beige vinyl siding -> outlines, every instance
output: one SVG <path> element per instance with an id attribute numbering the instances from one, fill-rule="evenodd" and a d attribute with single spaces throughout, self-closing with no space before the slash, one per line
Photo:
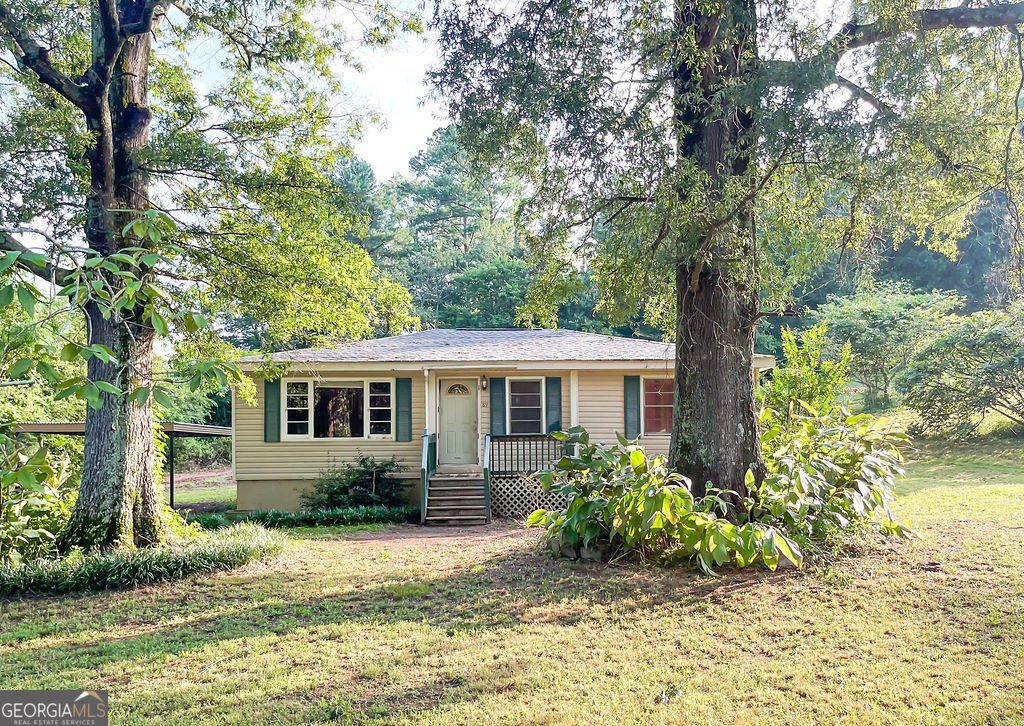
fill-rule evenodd
<path id="1" fill-rule="evenodd" d="M 259 402 L 253 407 L 236 394 L 234 410 L 234 463 L 239 509 L 298 508 L 300 494 L 327 468 L 355 461 L 361 454 L 384 459 L 395 458 L 405 469 L 400 475 L 416 481 L 406 494 L 417 504 L 422 453 L 422 434 L 427 418 L 425 407 L 425 377 L 421 369 L 396 373 L 368 372 L 334 367 L 321 369 L 320 374 L 324 379 L 369 380 L 397 377 L 411 377 L 412 440 L 408 442 L 374 439 L 333 439 L 264 441 L 264 381 L 255 379 Z M 578 423 L 588 429 L 595 440 L 614 445 L 624 425 L 624 375 L 640 375 L 658 377 L 671 375 L 659 370 L 610 370 L 580 369 L 578 373 Z M 441 380 L 476 379 L 479 392 L 479 454 L 482 462 L 484 437 L 490 430 L 489 385 L 486 391 L 479 385 L 482 378 L 539 378 L 556 375 L 561 378 L 562 426 L 567 429 L 571 424 L 571 371 L 489 371 L 485 369 L 457 370 L 431 369 L 429 379 L 431 394 L 430 431 L 436 431 L 436 408 Z M 644 436 L 641 441 L 653 453 L 667 453 L 669 439 L 667 435 Z M 307 374 L 293 378 L 310 379 Z"/>
<path id="2" fill-rule="evenodd" d="M 419 476 L 424 422 L 424 388 L 421 374 L 405 376 L 412 378 L 412 441 L 404 442 L 376 439 L 344 439 L 286 440 L 268 443 L 264 441 L 264 383 L 262 379 L 256 379 L 259 400 L 257 406 L 250 406 L 239 396 L 235 396 L 235 473 L 237 481 L 254 480 L 291 480 L 314 479 L 329 466 L 345 464 L 363 455 L 386 459 L 394 457 L 405 469 L 404 476 Z M 344 378 L 351 380 L 389 378 L 389 374 L 344 371 Z M 333 377 L 325 372 L 325 377 Z"/>
<path id="3" fill-rule="evenodd" d="M 671 377 L 671 371 L 647 370 L 628 371 L 580 370 L 579 375 L 579 425 L 587 429 L 592 440 L 609 445 L 617 444 L 617 434 L 623 432 L 625 419 L 624 400 L 625 376 L 632 375 L 655 378 Z M 668 454 L 670 436 L 666 434 L 654 434 L 640 437 L 640 443 L 652 454 Z"/>

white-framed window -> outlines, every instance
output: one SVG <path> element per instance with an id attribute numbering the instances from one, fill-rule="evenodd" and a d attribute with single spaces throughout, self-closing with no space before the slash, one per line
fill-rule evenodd
<path id="1" fill-rule="evenodd" d="M 395 422 L 395 381 L 391 380 L 285 380 L 282 390 L 282 438 L 288 440 L 352 439 L 393 439 Z"/>
<path id="2" fill-rule="evenodd" d="M 545 395 L 543 378 L 509 378 L 506 382 L 506 396 L 507 430 L 509 435 L 545 434 Z"/>
<path id="3" fill-rule="evenodd" d="M 310 404 L 313 385 L 312 381 L 306 380 L 286 380 L 282 389 L 284 400 L 281 408 L 283 417 L 282 428 L 282 434 L 284 438 L 308 438 L 312 429 L 312 410 Z"/>
<path id="4" fill-rule="evenodd" d="M 674 390 L 674 381 L 670 378 L 651 378 L 643 377 L 641 381 L 641 410 L 642 434 L 646 435 L 655 434 L 671 434 Z"/>

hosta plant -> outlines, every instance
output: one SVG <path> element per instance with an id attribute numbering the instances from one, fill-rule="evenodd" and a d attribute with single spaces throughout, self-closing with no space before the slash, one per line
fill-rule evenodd
<path id="1" fill-rule="evenodd" d="M 773 570 L 784 560 L 801 567 L 806 546 L 851 530 L 873 527 L 885 533 L 911 536 L 911 530 L 895 520 L 889 507 L 896 481 L 904 474 L 899 447 L 910 439 L 886 420 L 866 415 L 851 416 L 845 413 L 836 421 L 812 416 L 796 417 L 786 426 L 767 427 L 761 437 L 772 444 L 766 474 L 760 485 L 749 471 L 746 484 L 751 495 L 741 502 L 728 497 L 732 492 L 711 487 L 705 497 L 694 499 L 691 481 L 680 473 L 669 471 L 662 456 L 648 457 L 638 443 L 620 439 L 618 446 L 608 447 L 591 442 L 586 431 L 579 427 L 552 435 L 567 443 L 565 456 L 535 475 L 545 489 L 566 497 L 566 506 L 559 510 L 538 510 L 527 519 L 527 526 L 544 526 L 546 539 L 556 550 L 576 552 L 597 545 L 613 553 L 632 551 L 649 558 L 690 561 L 708 573 L 721 566 L 746 567 L 760 562 Z"/>
<path id="2" fill-rule="evenodd" d="M 57 466 L 48 456 L 46 448 L 27 445 L 19 440 L 9 426 L 0 426 L 0 563 L 18 564 L 23 558 L 39 556 L 52 550 L 56 535 L 68 518 L 73 496 L 60 488 L 67 477 L 66 467 Z"/>
<path id="3" fill-rule="evenodd" d="M 547 539 L 558 549 L 587 547 L 599 544 L 617 552 L 634 551 L 645 557 L 688 559 L 707 572 L 724 565 L 748 566 L 758 561 L 775 570 L 782 558 L 800 567 L 803 558 L 797 543 L 773 525 L 752 521 L 737 523 L 724 516 L 731 510 L 714 494 L 695 501 L 690 480 L 667 469 L 663 456 L 649 458 L 639 445 L 622 439 L 616 448 L 590 442 L 588 433 L 579 427 L 552 435 L 568 444 L 565 456 L 536 475 L 544 489 L 565 495 L 567 503 L 563 510 L 538 510 L 527 519 L 527 526 L 544 526 Z"/>

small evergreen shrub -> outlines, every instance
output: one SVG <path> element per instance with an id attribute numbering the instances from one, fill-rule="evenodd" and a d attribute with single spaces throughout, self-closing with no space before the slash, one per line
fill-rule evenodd
<path id="1" fill-rule="evenodd" d="M 243 517 L 243 521 L 254 522 L 266 527 L 280 528 L 331 526 L 348 526 L 364 524 L 394 524 L 419 522 L 419 508 L 407 506 L 377 506 L 351 507 L 294 512 L 278 510 L 261 510 L 249 512 Z M 220 515 L 193 515 L 188 518 L 206 528 L 215 529 L 226 526 L 228 519 Z"/>
<path id="2" fill-rule="evenodd" d="M 397 506 L 402 504 L 401 492 L 408 484 L 394 475 L 403 469 L 394 459 L 378 460 L 369 456 L 361 456 L 356 463 L 330 467 L 321 474 L 311 489 L 301 496 L 305 510 L 350 508 L 380 505 Z"/>
<path id="3" fill-rule="evenodd" d="M 98 553 L 74 552 L 62 558 L 43 558 L 24 561 L 21 565 L 0 564 L 0 596 L 32 594 L 52 594 L 91 590 L 127 589 L 157 582 L 177 580 L 234 569 L 251 562 L 269 559 L 281 552 L 286 543 L 286 536 L 252 523 L 244 523 L 217 532 L 203 533 L 184 546 L 168 546 Z"/>

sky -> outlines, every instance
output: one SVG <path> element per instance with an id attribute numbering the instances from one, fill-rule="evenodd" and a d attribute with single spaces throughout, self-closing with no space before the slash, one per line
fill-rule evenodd
<path id="1" fill-rule="evenodd" d="M 428 90 L 424 82 L 426 72 L 437 59 L 435 42 L 431 37 L 402 37 L 388 48 L 371 50 L 364 55 L 364 73 L 350 75 L 350 85 L 354 101 L 378 113 L 381 119 L 379 124 L 367 128 L 354 145 L 357 154 L 372 165 L 378 180 L 385 180 L 397 173 L 406 172 L 409 159 L 419 151 L 436 128 L 447 124 L 447 115 L 441 103 L 426 101 Z"/>

